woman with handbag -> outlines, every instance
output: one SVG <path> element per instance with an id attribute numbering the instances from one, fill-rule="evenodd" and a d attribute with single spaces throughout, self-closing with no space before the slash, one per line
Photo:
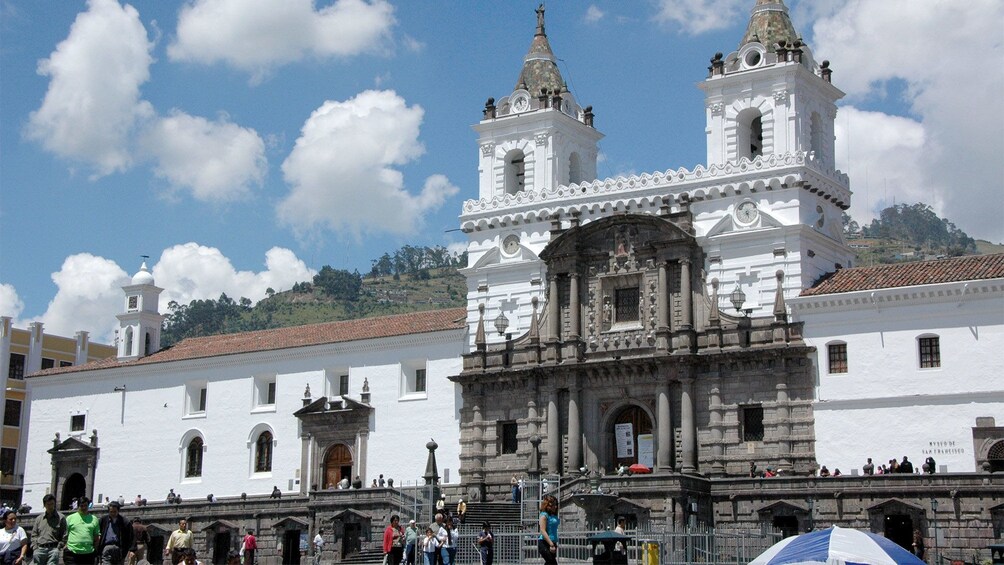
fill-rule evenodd
<path id="1" fill-rule="evenodd" d="M 389 526 L 385 529 L 383 539 L 383 549 L 387 565 L 400 565 L 403 557 L 405 535 L 403 530 L 400 525 L 398 515 L 393 515 Z"/>
<path id="2" fill-rule="evenodd" d="M 18 525 L 17 520 L 17 513 L 13 510 L 8 510 L 3 513 L 3 522 L 4 526 L 0 531 L 0 562 L 3 565 L 23 565 L 28 547 L 27 540 L 27 536 L 23 528 Z"/>

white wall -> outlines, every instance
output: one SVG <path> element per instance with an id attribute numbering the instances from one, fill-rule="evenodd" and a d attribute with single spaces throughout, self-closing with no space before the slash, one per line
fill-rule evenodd
<path id="1" fill-rule="evenodd" d="M 907 456 L 918 465 L 929 455 L 953 472 L 975 471 L 972 434 L 978 416 L 1004 416 L 1004 381 L 999 374 L 1004 360 L 1004 296 L 999 291 L 961 294 L 965 283 L 946 284 L 799 298 L 789 301 L 795 321 L 804 321 L 806 342 L 817 348 L 814 361 L 817 368 L 817 403 L 815 407 L 816 456 L 819 464 L 849 474 L 851 468 L 860 468 L 870 456 L 877 465 Z M 920 369 L 918 336 L 937 335 L 940 343 L 941 367 Z M 847 343 L 848 371 L 842 374 L 828 374 L 827 345 L 834 342 Z"/>
<path id="2" fill-rule="evenodd" d="M 350 396 L 358 401 L 364 377 L 368 379 L 376 416 L 369 438 L 368 467 L 360 474 L 375 477 L 379 472 L 400 480 L 419 477 L 424 472 L 428 437 L 435 437 L 440 446 L 437 455 L 440 468 L 451 468 L 451 479 L 459 465 L 459 388 L 446 377 L 460 373 L 467 331 L 459 330 L 287 350 L 168 363 L 135 365 L 112 369 L 30 378 L 32 420 L 28 438 L 24 501 L 38 508 L 51 483 L 51 457 L 47 452 L 57 431 L 66 440 L 72 413 L 88 414 L 82 441 L 87 441 L 93 429 L 98 429 L 100 454 L 95 477 L 94 496 L 160 499 L 172 488 L 186 499 L 203 498 L 210 492 L 218 496 L 270 493 L 274 484 L 286 492 L 297 477 L 301 460 L 301 443 L 294 411 L 300 409 L 307 384 L 315 399 L 325 393 L 325 369 L 350 368 Z M 427 362 L 428 398 L 421 400 L 401 400 L 402 363 Z M 191 431 L 198 430 L 205 439 L 203 474 L 200 479 L 184 479 L 184 440 Z M 254 433 L 263 426 L 269 426 L 275 438 L 271 473 L 253 474 Z M 204 415 L 185 416 L 185 386 L 190 381 L 208 381 L 207 408 Z M 276 402 L 274 407 L 254 407 L 254 376 L 276 374 Z M 112 391 L 125 383 L 125 393 Z"/>

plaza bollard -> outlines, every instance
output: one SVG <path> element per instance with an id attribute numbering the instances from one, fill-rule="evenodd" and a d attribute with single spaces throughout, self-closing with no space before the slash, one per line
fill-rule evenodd
<path id="1" fill-rule="evenodd" d="M 660 561 L 660 554 L 659 543 L 654 540 L 641 540 L 641 548 L 642 552 L 641 559 L 641 565 L 659 565 Z"/>

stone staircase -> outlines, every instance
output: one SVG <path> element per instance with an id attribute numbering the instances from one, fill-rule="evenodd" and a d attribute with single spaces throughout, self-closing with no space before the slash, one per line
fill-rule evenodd
<path id="1" fill-rule="evenodd" d="M 339 563 L 353 565 L 365 565 L 382 564 L 383 560 L 383 554 L 380 548 L 374 549 L 364 549 L 342 559 Z"/>
<path id="2" fill-rule="evenodd" d="M 489 522 L 494 526 L 502 524 L 507 524 L 520 525 L 520 505 L 508 502 L 471 502 L 467 504 L 467 514 L 465 520 L 465 527 L 472 529 L 479 529 L 481 524 L 485 521 Z"/>

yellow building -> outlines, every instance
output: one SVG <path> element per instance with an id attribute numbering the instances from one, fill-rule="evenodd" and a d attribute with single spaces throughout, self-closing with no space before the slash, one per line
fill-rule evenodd
<path id="1" fill-rule="evenodd" d="M 76 365 L 115 356 L 117 349 L 113 346 L 89 342 L 88 332 L 79 330 L 73 338 L 44 334 L 42 322 L 30 323 L 28 330 L 13 328 L 11 317 L 1 316 L 0 321 L 0 382 L 2 386 L 4 402 L 0 404 L 0 419 L 3 423 L 0 439 L 0 502 L 16 508 L 20 505 L 23 480 L 26 431 L 29 419 L 29 404 L 26 400 L 25 376 L 43 369 Z"/>

